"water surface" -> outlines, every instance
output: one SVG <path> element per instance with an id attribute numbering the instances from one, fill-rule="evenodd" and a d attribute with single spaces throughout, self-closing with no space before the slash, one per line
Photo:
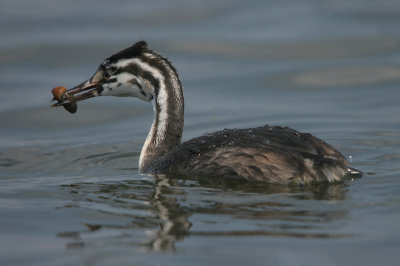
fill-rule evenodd
<path id="1" fill-rule="evenodd" d="M 399 29 L 400 7 L 398 1 L 272 1 L 171 1 L 160 3 L 144 1 L 101 1 L 71 2 L 41 0 L 30 3 L 6 1 L 1 4 L 0 85 L 0 264 L 5 265 L 231 265 L 396 265 L 400 248 L 400 120 L 400 48 Z M 215 180 L 186 180 L 140 175 L 137 168 L 139 153 L 153 118 L 151 106 L 136 99 L 100 98 L 81 103 L 73 116 L 61 108 L 50 108 L 50 88 L 60 85 L 71 87 L 88 78 L 106 56 L 145 38 L 150 46 L 168 57 L 178 69 L 184 88 L 186 105 L 184 140 L 223 128 L 243 128 L 264 125 L 286 125 L 318 136 L 342 151 L 355 167 L 367 173 L 360 179 L 347 181 L 341 184 L 297 188 Z"/>

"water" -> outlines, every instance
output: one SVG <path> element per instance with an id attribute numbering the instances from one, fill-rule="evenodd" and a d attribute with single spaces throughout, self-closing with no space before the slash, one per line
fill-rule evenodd
<path id="1" fill-rule="evenodd" d="M 40 0 L 32 2 L 3 1 L 0 5 L 0 93 L 0 265 L 336 265 L 396 265 L 399 259 L 400 245 L 400 104 L 400 56 L 399 1 L 381 1 L 171 1 L 158 3 L 151 1 L 54 1 Z M 105 57 L 141 39 L 146 39 L 151 47 L 169 57 L 178 70 L 185 88 L 186 112 L 184 139 L 225 128 L 255 127 L 265 124 L 289 126 L 318 136 L 339 149 L 352 161 L 352 165 L 367 173 L 361 178 L 338 185 L 297 188 L 240 183 L 226 183 L 213 180 L 171 180 L 138 174 L 137 166 L 139 153 L 153 117 L 151 106 L 136 99 L 98 98 L 79 104 L 77 115 L 71 115 L 61 108 L 49 108 L 51 87 L 62 85 L 70 87 L 88 78 Z"/>

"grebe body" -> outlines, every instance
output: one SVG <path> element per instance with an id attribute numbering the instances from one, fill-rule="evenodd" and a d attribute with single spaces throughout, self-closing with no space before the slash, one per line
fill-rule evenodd
<path id="1" fill-rule="evenodd" d="M 227 129 L 206 135 L 181 143 L 184 120 L 184 106 L 183 89 L 176 70 L 168 59 L 148 48 L 147 43 L 142 41 L 105 59 L 90 79 L 67 91 L 65 101 L 54 105 L 60 106 L 98 96 L 133 96 L 145 101 L 153 102 L 155 117 L 142 149 L 139 160 L 139 170 L 143 173 L 149 173 L 168 174 L 191 177 L 221 178 L 240 178 L 250 180 L 282 184 L 287 184 L 294 181 L 302 183 L 325 182 L 334 182 L 342 180 L 346 175 L 360 175 L 361 172 L 351 168 L 345 157 L 331 146 L 323 141 L 307 133 L 302 133 L 287 127 L 278 127 L 268 126 L 246 129 Z"/>
<path id="2" fill-rule="evenodd" d="M 326 181 L 331 182 L 340 181 L 351 170 L 345 157 L 331 146 L 323 141 L 307 133 L 301 133 L 288 127 L 270 126 L 266 125 L 262 127 L 243 129 L 226 129 L 195 138 L 185 142 L 155 160 L 147 171 L 195 177 L 243 178 L 249 180 L 285 184 L 293 182 L 308 183 Z"/>

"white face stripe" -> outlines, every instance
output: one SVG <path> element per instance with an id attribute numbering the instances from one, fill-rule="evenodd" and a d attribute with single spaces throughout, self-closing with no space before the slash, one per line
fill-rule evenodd
<path id="1" fill-rule="evenodd" d="M 101 94 L 103 96 L 110 96 L 125 97 L 129 96 L 138 98 L 145 101 L 149 101 L 152 99 L 152 95 L 148 93 L 148 91 L 142 88 L 146 86 L 133 74 L 127 72 L 123 72 L 109 78 L 110 80 L 114 79 L 114 82 L 109 82 L 102 85 L 104 89 Z"/>

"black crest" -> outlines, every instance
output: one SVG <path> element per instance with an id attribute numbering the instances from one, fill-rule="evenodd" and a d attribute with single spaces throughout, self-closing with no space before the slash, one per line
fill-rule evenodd
<path id="1" fill-rule="evenodd" d="M 117 53 L 106 59 L 107 62 L 108 60 L 108 63 L 114 63 L 121 59 L 128 58 L 138 57 L 139 56 L 144 52 L 148 50 L 147 45 L 148 44 L 144 41 L 139 41 L 133 45 Z"/>

